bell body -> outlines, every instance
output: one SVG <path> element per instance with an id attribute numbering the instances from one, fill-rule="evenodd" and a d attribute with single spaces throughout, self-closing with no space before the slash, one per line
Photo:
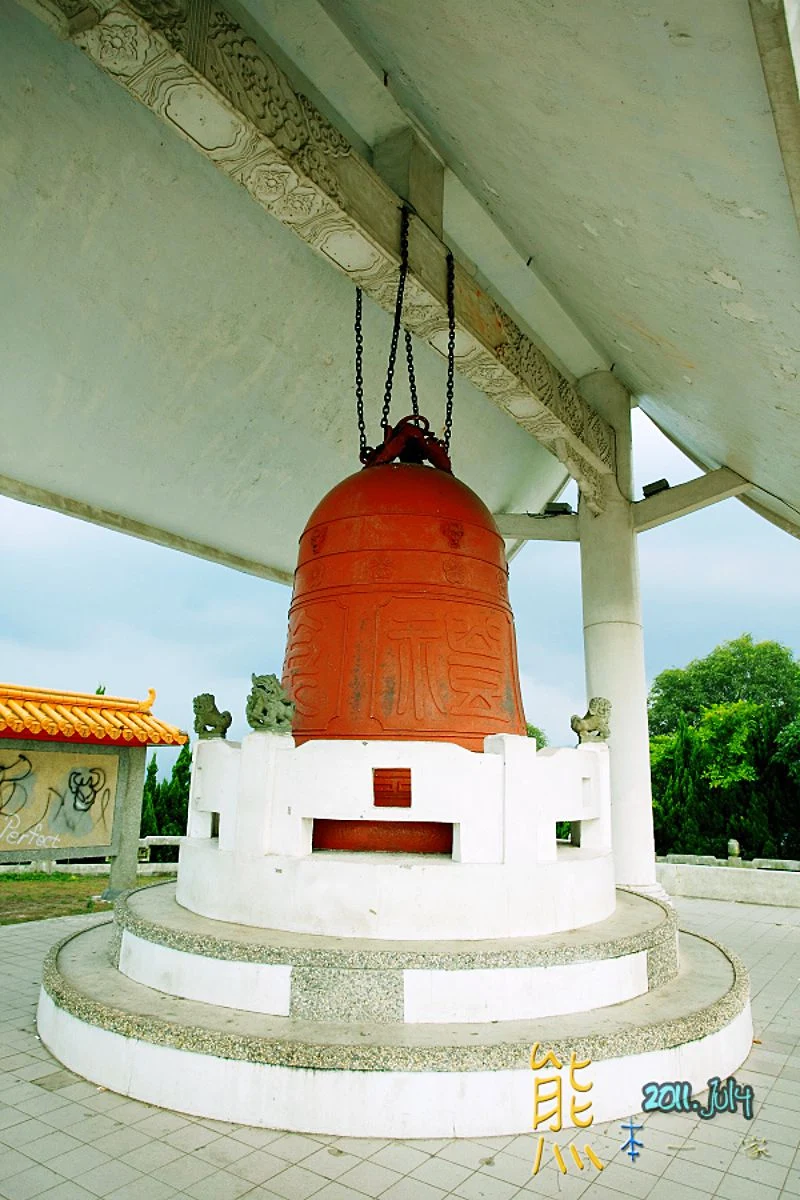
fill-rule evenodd
<path id="1" fill-rule="evenodd" d="M 480 751 L 487 734 L 526 733 L 518 677 L 513 617 L 508 601 L 505 549 L 490 512 L 472 490 L 445 471 L 407 462 L 369 466 L 341 482 L 316 506 L 301 537 L 283 676 L 284 686 L 297 706 L 292 732 L 298 744 L 311 739 L 442 740 Z"/>

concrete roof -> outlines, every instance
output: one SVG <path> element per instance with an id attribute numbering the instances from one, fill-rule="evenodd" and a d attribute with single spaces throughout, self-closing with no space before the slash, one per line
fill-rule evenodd
<path id="1" fill-rule="evenodd" d="M 744 498 L 795 534 L 800 526 L 800 246 L 792 199 L 797 84 L 788 44 L 758 43 L 746 0 L 626 5 L 610 0 L 469 1 L 375 0 L 243 0 L 236 10 L 289 75 L 368 160 L 380 139 L 410 123 L 445 164 L 444 235 L 462 262 L 570 379 L 611 366 L 661 428 L 705 469 L 726 465 L 756 485 Z M 0 0 L 4 32 L 0 52 L 4 120 L 0 201 L 4 214 L 4 284 L 13 298 L 4 317 L 0 386 L 9 397 L 0 446 L 0 490 L 269 576 L 288 578 L 304 518 L 326 489 L 357 465 L 352 393 L 352 286 L 85 59 L 11 0 Z M 536 511 L 563 486 L 564 467 L 469 383 L 459 379 L 453 450 L 457 472 L 497 511 Z M 386 314 L 366 303 L 367 377 L 374 437 L 390 328 Z M 424 408 L 440 421 L 445 376 L 440 356 L 420 344 L 417 365 Z M 407 407 L 401 383 L 396 412 Z"/>
<path id="2" fill-rule="evenodd" d="M 750 497 L 797 533 L 800 513 L 800 244 L 791 188 L 800 189 L 800 108 L 788 40 L 778 38 L 781 19 L 798 40 L 800 5 L 752 1 L 752 16 L 746 0 L 667 0 L 658 4 L 574 0 L 473 0 L 468 4 L 447 0 L 323 0 L 325 10 L 373 69 L 382 71 L 394 102 L 425 132 L 462 189 L 477 200 L 584 338 L 584 343 L 548 331 L 552 349 L 569 372 L 585 373 L 587 342 L 607 361 L 661 429 L 704 468 L 727 466 L 760 486 Z M 251 12 L 274 6 L 251 0 Z M 347 108 L 343 88 L 336 99 Z"/>
<path id="3" fill-rule="evenodd" d="M 265 576 L 288 580 L 295 567 L 298 537 L 312 508 L 336 482 L 359 467 L 353 384 L 353 287 L 153 116 L 13 0 L 0 0 L 0 123 L 0 193 L 2 264 L 0 492 L 61 510 Z M 452 449 L 455 469 L 495 511 L 538 509 L 564 485 L 562 465 L 466 381 L 458 379 Z M 377 439 L 391 322 L 372 302 L 365 301 L 365 371 L 369 438 Z M 445 410 L 445 363 L 422 342 L 417 346 L 417 377 L 422 408 L 438 426 Z M 410 409 L 407 382 L 398 368 L 393 413 L 399 418 Z"/>

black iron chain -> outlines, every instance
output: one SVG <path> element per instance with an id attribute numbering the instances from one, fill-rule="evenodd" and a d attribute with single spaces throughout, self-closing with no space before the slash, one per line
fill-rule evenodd
<path id="1" fill-rule="evenodd" d="M 408 235 L 410 211 L 405 205 L 401 211 L 401 234 L 400 239 L 401 261 L 381 419 L 381 430 L 389 429 L 389 416 L 402 315 L 403 301 L 408 269 Z M 455 269 L 453 255 L 447 252 L 447 294 L 448 328 L 446 405 L 443 445 L 449 454 L 453 420 L 455 337 Z M 364 407 L 362 303 L 362 289 L 356 287 L 355 334 L 355 388 L 360 458 L 363 462 L 368 451 Z M 409 330 L 404 329 L 405 349 L 413 416 L 418 423 L 420 415 L 413 356 L 412 336 Z"/>
<path id="2" fill-rule="evenodd" d="M 449 455 L 453 418 L 455 339 L 455 272 L 454 261 L 452 253 L 448 252 L 447 259 L 447 296 L 448 318 L 448 352 L 446 398 L 446 410 L 444 426 L 444 448 Z"/>
<path id="3" fill-rule="evenodd" d="M 385 431 L 389 426 L 389 414 L 391 403 L 393 380 L 396 361 L 406 279 L 408 271 L 408 245 L 409 209 L 404 205 L 401 211 L 401 226 L 400 239 L 401 261 L 391 341 L 381 419 L 381 428 Z"/>
<path id="4" fill-rule="evenodd" d="M 409 383 L 409 388 L 413 415 L 416 424 L 419 424 L 419 405 L 416 384 L 411 332 L 405 328 L 405 344 Z"/>
<path id="5" fill-rule="evenodd" d="M 356 303 L 354 329 L 355 333 L 355 386 L 357 417 L 359 437 L 359 456 L 362 462 L 367 450 L 367 444 L 364 408 L 363 364 L 362 298 L 362 288 L 356 287 Z"/>

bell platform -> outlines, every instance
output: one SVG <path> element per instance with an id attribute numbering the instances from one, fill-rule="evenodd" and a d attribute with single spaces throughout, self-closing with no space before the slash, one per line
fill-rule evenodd
<path id="1" fill-rule="evenodd" d="M 537 1043 L 558 1056 L 566 1090 L 571 1053 L 587 1063 L 594 1119 L 602 1121 L 640 1110 L 645 1081 L 688 1080 L 700 1092 L 710 1076 L 731 1074 L 748 1055 L 752 1038 L 747 977 L 738 959 L 707 939 L 682 933 L 677 968 L 674 918 L 665 904 L 622 891 L 617 914 L 592 930 L 511 944 L 359 944 L 224 925 L 182 912 L 169 884 L 123 896 L 114 922 L 94 927 L 55 946 L 46 962 L 37 1023 L 42 1041 L 68 1068 L 109 1089 L 156 1105 L 210 1118 L 275 1128 L 340 1135 L 413 1138 L 510 1134 L 530 1130 L 534 1091 L 531 1050 Z M 634 970 L 604 974 L 603 967 L 621 961 Z M 484 987 L 487 974 L 495 974 L 497 987 Z M 634 965 L 645 958 L 644 978 Z"/>
<path id="2" fill-rule="evenodd" d="M 439 742 L 313 741 L 296 747 L 290 736 L 254 732 L 239 745 L 219 740 L 200 742 L 195 751 L 187 837 L 181 848 L 177 896 L 180 905 L 210 918 L 258 927 L 345 937 L 430 940 L 541 936 L 601 921 L 615 911 L 615 889 L 611 849 L 608 753 L 604 745 L 537 751 L 534 740 L 514 734 L 486 737 L 482 753 Z M 394 823 L 448 826 L 452 831 L 450 854 L 397 854 L 315 850 L 315 829 L 319 821 L 392 827 Z M 403 803 L 386 804 L 384 777 L 406 771 L 409 791 L 395 798 Z M 558 821 L 571 821 L 573 845 L 556 840 Z"/>
<path id="3" fill-rule="evenodd" d="M 571 1065 L 580 1060 L 597 1121 L 637 1112 L 648 1081 L 686 1080 L 701 1091 L 711 1076 L 731 1073 L 746 1059 L 752 1037 L 747 976 L 738 960 L 711 941 L 678 932 L 672 907 L 650 896 L 614 888 L 610 841 L 608 755 L 604 746 L 539 751 L 532 740 L 512 734 L 488 737 L 482 754 L 444 743 L 332 741 L 295 745 L 291 737 L 255 732 L 240 744 L 202 740 L 195 749 L 187 840 L 182 844 L 177 883 L 134 891 L 117 902 L 114 923 L 95 927 L 56 946 L 46 962 L 38 1016 L 41 1040 L 67 1067 L 105 1087 L 156 1105 L 230 1122 L 336 1135 L 424 1138 L 518 1133 L 531 1128 L 538 1044 L 567 1094 Z M 431 823 L 452 828 L 449 853 L 396 854 L 315 849 L 315 823 L 319 821 Z M 555 837 L 558 821 L 571 821 L 570 842 Z"/>

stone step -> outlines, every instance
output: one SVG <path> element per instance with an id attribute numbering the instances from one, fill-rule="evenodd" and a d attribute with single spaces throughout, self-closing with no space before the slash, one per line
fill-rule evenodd
<path id="1" fill-rule="evenodd" d="M 570 1054 L 590 1063 L 581 1080 L 591 1079 L 594 1119 L 605 1120 L 639 1110 L 645 1082 L 686 1079 L 697 1092 L 711 1075 L 732 1073 L 748 1055 L 752 1037 L 747 976 L 739 960 L 714 943 L 695 935 L 681 935 L 681 969 L 676 977 L 650 993 L 600 1011 L 527 1021 L 439 1024 L 324 1022 L 236 1010 L 166 995 L 127 978 L 113 966 L 114 928 L 111 921 L 64 940 L 46 958 L 38 1021 L 41 1040 L 67 1068 L 107 1088 L 156 1105 L 216 1119 L 310 1132 L 390 1137 L 475 1136 L 530 1130 L 533 1098 L 531 1047 L 537 1042 L 556 1053 L 563 1067 L 563 1086 L 568 1087 Z"/>
<path id="2" fill-rule="evenodd" d="M 708 939 L 684 931 L 681 935 L 681 967 L 676 977 L 655 991 L 601 1011 L 587 1011 L 538 1020 L 482 1023 L 427 1024 L 322 1022 L 254 1013 L 170 996 L 126 978 L 112 963 L 113 923 L 106 922 L 59 942 L 47 956 L 42 987 L 61 1007 L 102 1028 L 161 1044 L 219 1054 L 245 1061 L 297 1066 L 368 1070 L 416 1070 L 439 1061 L 444 1069 L 473 1070 L 527 1067 L 531 1045 L 538 1041 L 568 1055 L 572 1047 L 580 1057 L 598 1059 L 674 1045 L 720 1027 L 747 999 L 747 976 L 737 958 Z"/>
<path id="3" fill-rule="evenodd" d="M 115 915 L 120 937 L 119 969 L 131 979 L 171 995 L 249 1011 L 323 1021 L 414 1022 L 490 1021 L 533 1018 L 619 1003 L 662 985 L 677 973 L 676 915 L 669 905 L 620 890 L 616 913 L 606 920 L 568 933 L 531 938 L 451 942 L 407 942 L 341 938 L 267 930 L 213 921 L 185 909 L 175 901 L 174 883 L 137 890 L 118 900 Z"/>

